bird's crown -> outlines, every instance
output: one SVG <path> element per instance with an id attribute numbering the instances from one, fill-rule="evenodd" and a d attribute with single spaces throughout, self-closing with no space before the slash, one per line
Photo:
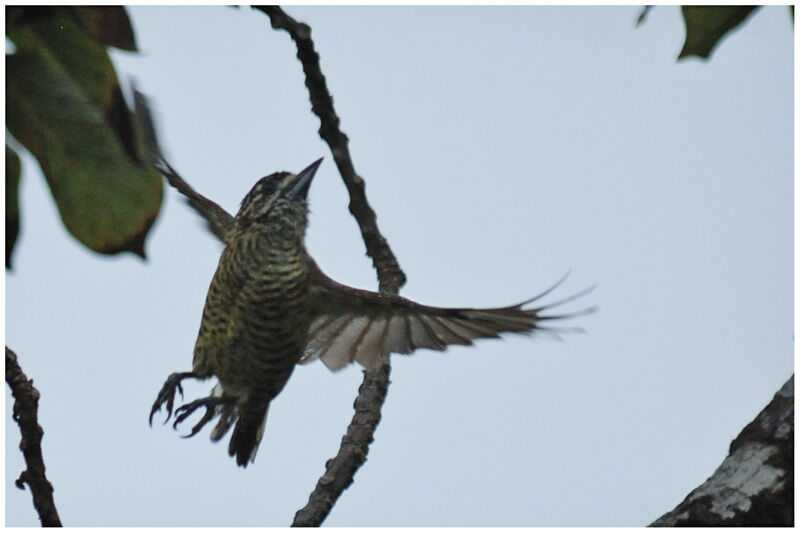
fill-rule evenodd
<path id="1" fill-rule="evenodd" d="M 258 180 L 243 199 L 236 218 L 250 220 L 265 219 L 272 216 L 282 216 L 288 212 L 296 211 L 301 206 L 303 213 L 306 209 L 306 200 L 312 179 L 323 159 L 319 159 L 297 174 L 283 171 L 273 173 Z"/>

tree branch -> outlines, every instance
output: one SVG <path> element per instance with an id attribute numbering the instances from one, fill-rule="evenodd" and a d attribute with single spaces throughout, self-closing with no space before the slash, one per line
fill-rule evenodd
<path id="1" fill-rule="evenodd" d="M 25 484 L 29 485 L 34 505 L 43 527 L 62 527 L 52 495 L 54 488 L 45 475 L 45 468 L 41 448 L 43 430 L 38 423 L 38 410 L 39 392 L 33 385 L 33 381 L 27 378 L 18 363 L 16 354 L 6 346 L 6 381 L 11 389 L 14 398 L 13 417 L 19 426 L 22 435 L 20 446 L 27 467 L 20 475 L 16 482 L 17 487 L 24 490 Z"/>
<path id="2" fill-rule="evenodd" d="M 359 225 L 367 251 L 377 271 L 381 292 L 395 293 L 405 284 L 406 278 L 387 242 L 378 229 L 375 215 L 366 198 L 364 180 L 356 174 L 348 147 L 348 138 L 339 128 L 339 119 L 333 107 L 333 100 L 328 90 L 325 79 L 320 67 L 319 58 L 310 35 L 311 31 L 309 26 L 293 19 L 278 6 L 253 6 L 269 16 L 273 28 L 287 31 L 297 46 L 297 56 L 301 63 L 305 74 L 305 84 L 308 89 L 313 112 L 320 118 L 321 124 L 318 134 L 328 145 L 350 196 L 349 209 Z"/>
<path id="3" fill-rule="evenodd" d="M 794 526 L 794 426 L 794 376 L 792 376 L 776 394 L 772 400 L 751 423 L 746 426 L 731 444 L 728 456 L 710 478 L 690 493 L 683 502 L 654 522 L 651 526 L 745 526 L 749 527 L 778 526 Z"/>
<path id="4" fill-rule="evenodd" d="M 359 389 L 358 395 L 354 403 L 355 413 L 342 439 L 338 455 L 326 462 L 326 471 L 319 480 L 306 505 L 296 513 L 292 526 L 297 527 L 319 526 L 326 518 L 338 498 L 353 481 L 355 473 L 366 460 L 370 444 L 373 440 L 373 435 L 381 418 L 381 408 L 386 397 L 389 381 L 390 366 L 387 360 L 379 369 L 364 372 L 364 379 Z"/>
<path id="5" fill-rule="evenodd" d="M 367 251 L 377 272 L 379 291 L 396 294 L 407 279 L 387 242 L 378 229 L 375 215 L 366 198 L 364 180 L 356 173 L 348 147 L 348 138 L 339 128 L 339 121 L 319 63 L 319 56 L 310 37 L 311 30 L 309 26 L 294 19 L 277 6 L 253 6 L 269 16 L 273 28 L 285 30 L 297 45 L 297 56 L 302 65 L 313 111 L 321 121 L 319 135 L 328 145 L 350 196 L 349 209 L 359 226 Z M 389 385 L 390 363 L 387 356 L 380 368 L 364 371 L 364 379 L 354 404 L 355 413 L 343 438 L 337 455 L 326 462 L 326 470 L 311 494 L 307 505 L 296 513 L 292 526 L 320 526 L 343 491 L 352 483 L 355 473 L 366 460 L 369 446 L 381 417 L 381 408 L 385 400 Z"/>

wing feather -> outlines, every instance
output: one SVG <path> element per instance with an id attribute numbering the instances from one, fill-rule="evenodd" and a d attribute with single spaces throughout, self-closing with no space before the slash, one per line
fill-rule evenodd
<path id="1" fill-rule="evenodd" d="M 235 218 L 218 204 L 194 190 L 177 172 L 167 161 L 159 144 L 154 121 L 148 100 L 144 94 L 134 88 L 134 104 L 136 120 L 139 134 L 141 135 L 149 153 L 151 163 L 165 178 L 170 185 L 181 193 L 192 208 L 206 220 L 209 230 L 223 242 L 227 242 L 227 237 L 234 224 Z"/>
<path id="2" fill-rule="evenodd" d="M 410 354 L 414 348 L 411 343 L 408 324 L 404 315 L 397 314 L 390 317 L 388 320 L 387 330 L 385 334 L 384 344 L 382 348 L 382 353 L 391 353 Z"/>
<path id="3" fill-rule="evenodd" d="M 448 344 L 472 345 L 471 337 L 468 332 L 443 317 L 430 316 L 426 318 L 431 324 L 438 337 Z"/>
<path id="4" fill-rule="evenodd" d="M 473 318 L 466 317 L 464 318 L 456 318 L 450 319 L 455 323 L 473 332 L 473 338 L 499 338 L 498 331 L 490 326 L 485 324 L 483 321 Z"/>
<path id="5" fill-rule="evenodd" d="M 335 371 L 340 369 L 351 363 L 355 355 L 355 350 L 360 340 L 368 328 L 370 323 L 369 319 L 363 316 L 354 316 L 348 320 L 346 324 L 341 329 L 324 348 L 319 357 L 328 368 Z"/>
<path id="6" fill-rule="evenodd" d="M 338 370 L 355 361 L 368 368 L 376 367 L 389 353 L 409 354 L 420 348 L 442 351 L 450 345 L 471 345 L 476 338 L 499 338 L 503 333 L 530 334 L 540 333 L 551 336 L 579 329 L 544 327 L 543 321 L 567 319 L 594 312 L 594 307 L 573 313 L 546 314 L 554 305 L 571 301 L 589 291 L 584 291 L 555 303 L 533 307 L 529 306 L 551 292 L 563 279 L 536 297 L 512 306 L 486 309 L 456 308 L 441 308 L 422 305 L 399 296 L 356 289 L 342 285 L 327 277 L 308 256 L 312 284 L 310 292 L 312 319 L 306 351 L 300 363 L 307 363 L 319 358 L 330 370 Z"/>
<path id="7" fill-rule="evenodd" d="M 385 346 L 385 341 L 386 331 L 389 326 L 389 320 L 385 317 L 381 317 L 373 320 L 365 331 L 360 340 L 356 349 L 354 359 L 365 367 L 373 366 L 376 360 L 390 353 Z"/>
<path id="8" fill-rule="evenodd" d="M 446 348 L 446 344 L 437 337 L 430 327 L 425 322 L 422 316 L 415 313 L 406 314 L 406 319 L 409 326 L 412 345 L 416 348 L 428 348 L 440 351 Z"/>
<path id="9" fill-rule="evenodd" d="M 305 350 L 304 357 L 311 360 L 321 357 L 327 350 L 336 338 L 347 326 L 353 315 L 345 314 L 337 317 L 333 315 L 332 320 L 319 330 L 317 334 L 309 339 Z"/>

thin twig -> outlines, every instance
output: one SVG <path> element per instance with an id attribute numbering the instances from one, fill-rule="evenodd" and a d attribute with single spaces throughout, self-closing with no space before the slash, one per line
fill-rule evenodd
<path id="1" fill-rule="evenodd" d="M 356 173 L 348 147 L 348 138 L 339 128 L 339 119 L 333 107 L 333 100 L 328 90 L 325 78 L 320 68 L 319 57 L 310 36 L 311 30 L 309 26 L 293 19 L 278 6 L 257 6 L 253 8 L 262 11 L 270 17 L 272 28 L 286 30 L 297 46 L 297 56 L 302 65 L 313 111 L 321 120 L 319 135 L 329 146 L 350 197 L 349 209 L 358 223 L 369 255 L 377 272 L 381 292 L 395 293 L 405 284 L 406 278 L 387 242 L 378 229 L 375 214 L 366 199 L 364 180 Z"/>
<path id="2" fill-rule="evenodd" d="M 6 346 L 6 381 L 10 387 L 14 398 L 13 417 L 19 426 L 22 435 L 20 446 L 27 467 L 16 481 L 16 486 L 21 489 L 28 485 L 32 494 L 33 504 L 44 527 L 62 527 L 52 495 L 54 488 L 45 475 L 45 467 L 42 455 L 41 444 L 43 430 L 38 423 L 38 410 L 39 392 L 33 385 L 33 381 L 27 378 L 18 363 L 16 354 Z"/>
<path id="3" fill-rule="evenodd" d="M 339 121 L 319 63 L 319 56 L 310 37 L 311 30 L 309 26 L 293 19 L 277 6 L 254 7 L 269 16 L 273 28 L 287 31 L 298 48 L 297 56 L 302 65 L 313 111 L 321 119 L 319 134 L 330 148 L 350 197 L 349 209 L 358 223 L 367 251 L 377 272 L 380 292 L 397 294 L 406 279 L 388 243 L 377 228 L 376 217 L 366 198 L 364 180 L 356 173 L 348 147 L 348 138 L 339 128 Z M 326 471 L 319 480 L 306 505 L 296 513 L 292 526 L 319 526 L 325 519 L 342 492 L 352 483 L 355 473 L 366 460 L 369 446 L 381 417 L 381 408 L 388 392 L 390 366 L 388 356 L 379 368 L 364 371 L 364 378 L 354 405 L 355 412 L 336 456 L 326 462 Z"/>
<path id="4" fill-rule="evenodd" d="M 389 383 L 390 366 L 388 360 L 381 367 L 373 371 L 364 370 L 364 378 L 354 405 L 355 413 L 342 439 L 338 455 L 326 462 L 326 471 L 319 480 L 306 505 L 295 514 L 292 527 L 304 527 L 319 526 L 326 518 L 338 498 L 352 482 L 356 471 L 366 461 L 369 447 L 373 440 L 373 435 L 381 418 L 381 408 L 385 399 Z"/>

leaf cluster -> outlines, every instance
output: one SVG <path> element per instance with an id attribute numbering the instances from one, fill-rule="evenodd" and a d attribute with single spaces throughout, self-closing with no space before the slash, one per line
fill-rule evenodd
<path id="1" fill-rule="evenodd" d="M 124 7 L 54 7 L 8 6 L 6 36 L 14 43 L 15 51 L 6 56 L 6 126 L 11 135 L 38 161 L 67 230 L 84 245 L 97 253 L 110 254 L 128 251 L 144 257 L 144 241 L 160 209 L 163 193 L 161 176 L 149 165 L 131 113 L 126 104 L 107 48 L 111 46 L 128 51 L 137 51 L 132 29 Z M 19 157 L 14 149 L 6 146 L 6 267 L 11 268 L 11 258 L 19 229 L 18 191 L 20 175 Z"/>

